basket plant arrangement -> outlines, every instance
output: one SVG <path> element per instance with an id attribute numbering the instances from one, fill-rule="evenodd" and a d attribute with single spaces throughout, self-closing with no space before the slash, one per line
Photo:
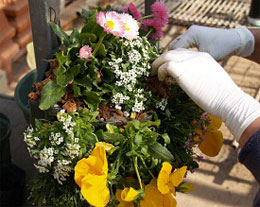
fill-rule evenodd
<path id="1" fill-rule="evenodd" d="M 39 108 L 44 111 L 54 106 L 60 108 L 55 120 L 36 119 L 34 126 L 30 126 L 24 133 L 25 141 L 28 146 L 28 151 L 35 161 L 35 166 L 40 173 L 30 186 L 30 199 L 34 205 L 39 206 L 65 207 L 78 206 L 127 206 L 156 207 L 160 206 L 171 207 L 177 206 L 176 192 L 189 192 L 193 190 L 192 184 L 184 182 L 184 178 L 189 171 L 193 172 L 198 166 L 197 160 L 201 158 L 193 150 L 198 147 L 203 153 L 214 157 L 220 150 L 223 140 L 220 130 L 221 121 L 202 111 L 174 82 L 162 83 L 155 77 L 150 76 L 152 62 L 162 53 L 155 45 L 163 35 L 162 28 L 168 21 L 168 16 L 165 4 L 156 1 L 151 7 L 152 14 L 148 16 L 142 16 L 133 4 L 126 6 L 122 12 L 114 11 L 109 6 L 105 9 L 99 8 L 92 11 L 82 11 L 82 15 L 86 18 L 86 23 L 80 32 L 76 29 L 68 36 L 58 25 L 51 23 L 53 29 L 61 41 L 61 46 L 54 59 L 50 60 L 50 66 L 46 72 L 44 80 L 34 85 L 34 91 L 29 94 L 30 98 L 39 102 Z"/>

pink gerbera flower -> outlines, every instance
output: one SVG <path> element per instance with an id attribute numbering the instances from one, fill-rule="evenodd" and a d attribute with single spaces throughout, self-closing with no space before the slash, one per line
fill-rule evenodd
<path id="1" fill-rule="evenodd" d="M 126 13 L 122 13 L 124 14 L 120 14 L 121 19 L 123 22 L 124 27 L 125 25 L 123 37 L 125 37 L 127 39 L 132 40 L 136 38 L 139 34 L 138 30 L 139 30 L 138 22 L 130 15 Z"/>
<path id="2" fill-rule="evenodd" d="M 104 28 L 104 30 L 108 33 L 110 33 L 114 35 L 114 36 L 118 36 L 122 37 L 122 36 L 124 33 L 124 28 L 125 28 L 122 21 L 121 21 L 119 13 L 113 11 L 109 11 L 107 12 L 99 12 L 96 17 L 96 20 L 99 25 Z"/>
<path id="3" fill-rule="evenodd" d="M 151 7 L 151 11 L 154 16 L 154 21 L 155 21 L 161 26 L 163 26 L 168 23 L 168 14 L 167 9 L 164 3 L 160 2 L 157 2 L 153 3 Z"/>
<path id="4" fill-rule="evenodd" d="M 88 45 L 84 45 L 86 46 L 81 47 L 79 53 L 79 57 L 82 58 L 83 58 L 89 61 L 91 57 L 92 48 Z"/>
<path id="5" fill-rule="evenodd" d="M 123 9 L 125 13 L 129 13 L 135 18 L 133 19 L 137 19 L 136 20 L 142 17 L 141 13 L 139 12 L 133 3 L 128 4 L 130 5 L 124 7 Z"/>
<path id="6" fill-rule="evenodd" d="M 156 40 L 160 39 L 163 35 L 162 26 L 157 23 L 158 22 L 153 19 L 142 20 L 143 27 L 145 31 L 150 31 L 152 28 L 152 30 L 149 36 L 153 39 Z"/>

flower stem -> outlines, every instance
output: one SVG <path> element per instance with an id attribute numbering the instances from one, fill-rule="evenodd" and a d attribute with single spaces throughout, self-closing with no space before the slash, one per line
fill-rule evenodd
<path id="1" fill-rule="evenodd" d="M 144 36 L 147 37 L 151 34 L 151 33 L 153 30 L 154 29 L 150 29 L 146 35 Z"/>
<path id="2" fill-rule="evenodd" d="M 135 170 L 139 183 L 141 190 L 143 188 L 142 185 L 141 179 L 140 176 L 137 165 L 137 157 L 135 157 L 134 160 L 134 166 Z"/>
<path id="3" fill-rule="evenodd" d="M 106 35 L 105 31 L 104 30 L 100 37 L 98 42 L 92 54 L 92 56 L 96 56 L 95 55 L 99 48 L 102 43 L 103 40 Z"/>
<path id="4" fill-rule="evenodd" d="M 153 14 L 145 16 L 144 16 L 136 20 L 139 21 L 143 20 L 154 17 L 154 15 Z"/>
<path id="5" fill-rule="evenodd" d="M 148 171 L 150 175 L 151 175 L 153 179 L 155 178 L 151 171 L 149 170 L 145 162 L 141 156 L 140 158 L 144 166 Z"/>

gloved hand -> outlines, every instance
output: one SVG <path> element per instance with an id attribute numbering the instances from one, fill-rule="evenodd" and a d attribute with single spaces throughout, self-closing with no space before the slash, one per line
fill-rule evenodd
<path id="1" fill-rule="evenodd" d="M 152 75 L 155 75 L 158 71 L 158 76 L 159 80 L 163 81 L 169 76 L 173 77 L 184 91 L 189 95 L 192 100 L 204 110 L 221 119 L 226 125 L 234 136 L 239 140 L 244 131 L 256 118 L 260 116 L 260 104 L 250 96 L 244 93 L 233 81 L 227 73 L 209 54 L 202 52 L 198 52 L 179 48 L 179 49 L 170 51 L 160 56 L 153 62 L 152 69 Z"/>
<path id="2" fill-rule="evenodd" d="M 217 60 L 222 60 L 232 55 L 236 55 L 244 57 L 248 57 L 253 53 L 255 41 L 254 37 L 250 31 L 245 27 L 240 27 L 233 29 L 224 29 L 207 27 L 194 25 L 189 28 L 184 34 L 178 37 L 169 44 L 169 48 L 170 50 L 178 48 L 183 48 L 198 47 L 199 51 L 208 53 Z"/>

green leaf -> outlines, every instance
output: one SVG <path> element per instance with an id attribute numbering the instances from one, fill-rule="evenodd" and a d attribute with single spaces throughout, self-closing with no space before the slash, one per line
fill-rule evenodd
<path id="1" fill-rule="evenodd" d="M 90 109 L 95 111 L 96 109 L 97 111 L 97 108 L 101 100 L 101 98 L 97 95 L 98 94 L 92 91 L 84 91 L 83 94 L 85 97 L 84 96 L 84 101 L 88 106 Z"/>
<path id="2" fill-rule="evenodd" d="M 151 120 L 147 121 L 147 125 L 148 127 L 151 126 L 155 126 L 159 127 L 160 125 L 160 120 L 159 119 L 155 121 L 149 121 Z"/>
<path id="3" fill-rule="evenodd" d="M 67 56 L 63 56 L 62 52 L 58 52 L 57 54 L 56 52 L 56 59 L 58 60 L 59 64 L 58 68 L 59 67 L 61 67 L 63 68 L 59 69 L 63 71 L 61 72 L 64 73 L 66 72 L 66 68 L 61 66 L 64 66 L 62 65 L 66 62 L 67 62 L 68 57 Z"/>
<path id="4" fill-rule="evenodd" d="M 56 81 L 57 79 L 57 84 L 64 87 L 70 82 L 73 81 L 75 76 L 78 75 L 78 74 L 80 70 L 80 65 L 75 65 L 71 68 L 65 73 L 61 72 L 63 71 L 62 68 L 64 67 L 58 67 L 54 72 L 57 78 Z"/>
<path id="5" fill-rule="evenodd" d="M 87 90 L 91 90 L 92 88 L 92 80 L 86 75 L 82 76 L 81 76 L 73 81 L 75 82 L 75 83 L 81 86 L 84 86 Z"/>
<path id="6" fill-rule="evenodd" d="M 164 140 L 164 143 L 167 144 L 165 145 L 170 144 L 170 138 L 167 133 L 163 133 L 165 134 L 161 134 L 161 136 Z"/>
<path id="7" fill-rule="evenodd" d="M 134 142 L 138 145 L 140 145 L 142 142 L 142 135 L 138 134 L 137 133 L 134 139 Z"/>
<path id="8" fill-rule="evenodd" d="M 112 82 L 115 78 L 114 72 L 112 70 L 108 69 L 103 69 L 102 72 L 102 81 L 104 81 L 108 83 Z M 108 84 L 106 85 L 111 87 L 111 85 Z"/>
<path id="9" fill-rule="evenodd" d="M 41 99 L 39 107 L 42 110 L 46 110 L 50 108 L 52 106 L 57 103 L 58 100 L 64 96 L 65 92 L 65 87 L 64 87 L 57 85 L 56 81 L 54 80 L 50 80 L 43 88 L 41 94 Z"/>
<path id="10" fill-rule="evenodd" d="M 74 27 L 73 31 L 70 36 L 70 42 L 71 42 L 75 43 L 73 42 L 77 43 L 79 40 L 79 31 L 75 28 Z"/>
<path id="11" fill-rule="evenodd" d="M 118 133 L 113 133 L 105 132 L 101 129 L 97 131 L 96 132 L 96 136 L 97 136 L 99 140 L 103 140 L 110 143 L 114 143 L 115 141 L 119 140 L 121 141 L 125 139 L 125 138 L 122 134 Z"/>
<path id="12" fill-rule="evenodd" d="M 97 53 L 95 54 L 98 54 L 104 57 L 106 57 L 107 52 L 103 43 L 99 46 Z M 96 46 L 96 44 L 93 44 L 94 49 Z"/>
<path id="13" fill-rule="evenodd" d="M 91 44 L 91 42 L 95 42 L 97 40 L 97 36 L 93 33 L 83 33 L 79 34 L 79 39 L 86 44 Z"/>
<path id="14" fill-rule="evenodd" d="M 50 24 L 52 28 L 55 33 L 60 39 L 62 43 L 66 46 L 69 46 L 70 42 L 68 35 L 56 24 L 53 22 L 48 23 Z"/>
<path id="15" fill-rule="evenodd" d="M 88 11 L 84 9 L 83 8 L 81 12 L 82 16 L 83 16 L 87 19 L 91 18 L 92 17 L 93 19 L 94 15 L 96 15 L 97 11 L 96 10 L 92 10 Z"/>
<path id="16" fill-rule="evenodd" d="M 114 133 L 118 131 L 117 127 L 110 124 L 106 124 L 106 128 L 109 133 Z"/>
<path id="17" fill-rule="evenodd" d="M 129 120 L 128 125 L 132 126 L 131 125 L 135 127 L 137 129 L 139 129 L 140 125 L 140 121 L 136 120 L 131 120 L 133 121 L 130 121 Z"/>
<path id="18" fill-rule="evenodd" d="M 74 82 L 72 86 L 73 92 L 74 97 L 78 97 L 81 96 L 81 93 L 79 85 L 78 87 Z"/>
<path id="19" fill-rule="evenodd" d="M 171 153 L 167 148 L 162 146 L 160 143 L 157 142 L 151 145 L 149 145 L 149 151 L 152 156 L 159 159 L 163 161 L 173 162 L 174 161 L 174 157 Z"/>

